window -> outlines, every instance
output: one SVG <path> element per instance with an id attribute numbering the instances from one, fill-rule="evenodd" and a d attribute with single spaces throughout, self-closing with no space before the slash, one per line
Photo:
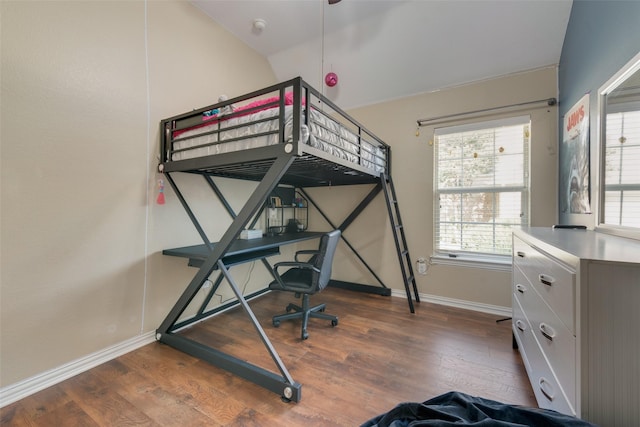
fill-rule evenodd
<path id="1" fill-rule="evenodd" d="M 510 118 L 435 130 L 435 162 L 434 245 L 436 255 L 448 258 L 484 258 L 491 257 L 497 261 L 511 256 L 512 230 L 528 224 L 530 120 L 528 116 Z"/>
<path id="2" fill-rule="evenodd" d="M 640 170 L 637 166 L 640 162 L 640 111 L 626 111 L 628 112 L 608 113 L 606 117 L 606 135 L 604 175 L 604 208 L 603 223 L 611 225 L 633 227 L 640 227 Z"/>
<path id="3" fill-rule="evenodd" d="M 598 164 L 596 180 L 597 189 L 596 193 L 598 210 L 597 230 L 629 238 L 640 239 L 640 52 L 620 70 L 600 89 L 598 106 L 600 122 L 600 131 L 598 135 Z"/>

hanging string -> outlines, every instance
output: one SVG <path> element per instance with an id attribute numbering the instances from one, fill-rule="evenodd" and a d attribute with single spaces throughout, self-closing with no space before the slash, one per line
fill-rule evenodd
<path id="1" fill-rule="evenodd" d="M 320 80 L 320 84 L 322 88 L 321 92 L 324 97 L 325 94 L 325 88 L 323 83 L 324 75 L 324 56 L 325 54 L 324 49 L 325 27 L 325 7 L 324 0 L 321 0 L 322 8 L 322 23 L 321 46 L 321 65 Z"/>

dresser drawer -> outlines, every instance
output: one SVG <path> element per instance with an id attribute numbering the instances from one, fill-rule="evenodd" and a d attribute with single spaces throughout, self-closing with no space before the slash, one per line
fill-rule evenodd
<path id="1" fill-rule="evenodd" d="M 562 413 L 575 416 L 576 414 L 574 407 L 569 401 L 550 367 L 549 366 L 537 341 L 533 334 L 533 331 L 522 307 L 518 301 L 518 297 L 514 294 L 513 301 L 513 331 L 519 346 L 519 350 L 523 359 L 538 405 L 542 408 L 555 410 Z"/>
<path id="2" fill-rule="evenodd" d="M 513 259 L 514 269 L 518 267 L 544 300 L 571 332 L 575 335 L 575 274 L 556 261 L 514 236 L 513 247 L 514 254 Z"/>
<path id="3" fill-rule="evenodd" d="M 512 328 L 514 336 L 518 344 L 519 351 L 521 355 L 529 377 L 533 377 L 533 369 L 528 358 L 528 350 L 537 346 L 535 339 L 532 334 L 530 325 L 518 300 L 518 299 L 514 293 L 512 304 Z"/>
<path id="4" fill-rule="evenodd" d="M 531 287 L 518 267 L 514 267 L 514 298 L 522 309 L 529 324 L 531 331 L 538 345 L 546 357 L 570 402 L 576 404 L 576 374 L 575 370 L 576 350 L 576 339 L 574 335 L 542 299 L 535 289 Z"/>

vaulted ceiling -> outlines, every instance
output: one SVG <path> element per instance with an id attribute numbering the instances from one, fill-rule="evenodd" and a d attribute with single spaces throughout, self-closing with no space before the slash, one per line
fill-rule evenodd
<path id="1" fill-rule="evenodd" d="M 346 0 L 330 5 L 327 0 L 192 0 L 191 2 L 218 23 L 268 59 L 279 82 L 299 75 L 344 108 L 350 108 L 520 72 L 558 64 L 572 4 L 570 0 Z M 324 85 L 324 76 L 331 71 L 338 75 L 338 84 L 332 88 Z M 256 19 L 262 20 L 264 25 L 253 25 Z"/>

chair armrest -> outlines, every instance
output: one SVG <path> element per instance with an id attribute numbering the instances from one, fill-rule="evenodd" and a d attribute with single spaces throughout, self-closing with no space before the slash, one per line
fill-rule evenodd
<path id="1" fill-rule="evenodd" d="M 296 261 L 301 262 L 298 260 L 298 256 L 301 255 L 315 255 L 321 253 L 317 250 L 300 250 L 296 252 L 294 257 Z"/>
<path id="2" fill-rule="evenodd" d="M 272 269 L 274 277 L 276 281 L 280 286 L 283 290 L 286 287 L 279 273 L 278 272 L 278 268 L 283 267 L 288 267 L 304 269 L 309 269 L 319 273 L 320 271 L 318 268 L 311 264 L 292 261 L 286 261 L 280 262 L 275 264 Z"/>
<path id="3" fill-rule="evenodd" d="M 310 269 L 319 272 L 320 270 L 312 264 L 302 262 L 288 261 L 283 261 L 285 262 L 280 262 L 275 264 L 273 268 L 276 272 L 277 274 L 277 269 L 280 267 L 292 267 L 306 269 Z"/>

